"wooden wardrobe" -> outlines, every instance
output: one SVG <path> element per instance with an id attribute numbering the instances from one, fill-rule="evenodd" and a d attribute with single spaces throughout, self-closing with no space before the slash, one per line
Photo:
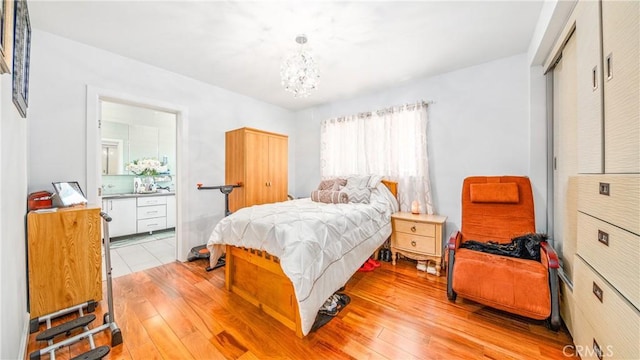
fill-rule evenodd
<path id="1" fill-rule="evenodd" d="M 259 204 L 272 203 L 287 200 L 288 188 L 288 136 L 245 127 L 226 132 L 225 143 L 226 154 L 225 159 L 225 184 L 242 184 L 241 188 L 235 188 L 229 196 L 229 208 L 232 213 L 241 208 Z"/>

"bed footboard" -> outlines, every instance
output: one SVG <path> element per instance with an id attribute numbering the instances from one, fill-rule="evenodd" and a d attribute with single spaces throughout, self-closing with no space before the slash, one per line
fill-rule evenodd
<path id="1" fill-rule="evenodd" d="M 260 308 L 266 313 L 294 331 L 298 337 L 302 338 L 301 323 L 296 299 L 292 283 L 282 270 L 278 258 L 264 251 L 226 245 L 225 285 L 227 289 Z"/>

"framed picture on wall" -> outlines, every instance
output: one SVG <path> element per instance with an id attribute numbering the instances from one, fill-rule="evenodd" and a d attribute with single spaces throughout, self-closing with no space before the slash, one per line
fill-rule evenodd
<path id="1" fill-rule="evenodd" d="M 13 16 L 13 0 L 0 0 L 0 74 L 11 72 L 13 41 L 13 25 L 14 21 Z"/>
<path id="2" fill-rule="evenodd" d="M 22 117 L 26 118 L 28 102 L 28 90 L 29 70 L 31 35 L 31 28 L 26 0 L 19 0 L 15 2 L 15 14 L 14 18 L 15 24 L 14 30 L 13 73 L 13 89 L 12 93 L 13 101 Z"/>

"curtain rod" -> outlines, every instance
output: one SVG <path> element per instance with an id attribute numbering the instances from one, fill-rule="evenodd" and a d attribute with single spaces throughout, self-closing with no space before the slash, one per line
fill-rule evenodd
<path id="1" fill-rule="evenodd" d="M 411 109 L 417 106 L 427 106 L 436 102 L 432 100 L 420 100 L 414 103 L 409 103 L 401 105 L 398 105 L 376 110 L 372 111 L 365 112 L 361 112 L 354 115 L 351 115 L 334 117 L 330 119 L 322 120 L 322 122 L 335 120 L 340 121 L 344 120 L 349 117 L 353 116 L 363 118 L 371 117 L 373 113 L 380 115 L 396 111 L 401 111 L 407 109 Z"/>
<path id="2" fill-rule="evenodd" d="M 431 104 L 436 103 L 432 100 L 420 100 L 414 103 L 408 103 L 384 108 L 373 111 L 366 112 L 362 112 L 357 114 L 358 117 L 368 117 L 375 113 L 379 115 L 386 113 L 393 112 L 397 110 L 401 111 L 407 109 L 411 110 L 415 107 L 422 106 L 426 107 Z"/>

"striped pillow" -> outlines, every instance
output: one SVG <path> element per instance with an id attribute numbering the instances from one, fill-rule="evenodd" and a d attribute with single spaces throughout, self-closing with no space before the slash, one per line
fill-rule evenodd
<path id="1" fill-rule="evenodd" d="M 349 199 L 347 194 L 345 192 L 330 190 L 316 190 L 311 193 L 311 197 L 312 201 L 327 203 L 332 203 L 336 204 L 343 203 L 348 203 Z"/>
<path id="2" fill-rule="evenodd" d="M 371 191 L 368 187 L 363 188 L 349 187 L 348 185 L 342 189 L 342 192 L 347 194 L 349 203 L 361 203 L 368 204 L 370 199 Z"/>
<path id="3" fill-rule="evenodd" d="M 347 180 L 346 186 L 341 191 L 348 193 L 349 203 L 363 203 L 368 204 L 371 193 L 371 189 L 368 187 L 371 176 L 349 176 Z"/>

